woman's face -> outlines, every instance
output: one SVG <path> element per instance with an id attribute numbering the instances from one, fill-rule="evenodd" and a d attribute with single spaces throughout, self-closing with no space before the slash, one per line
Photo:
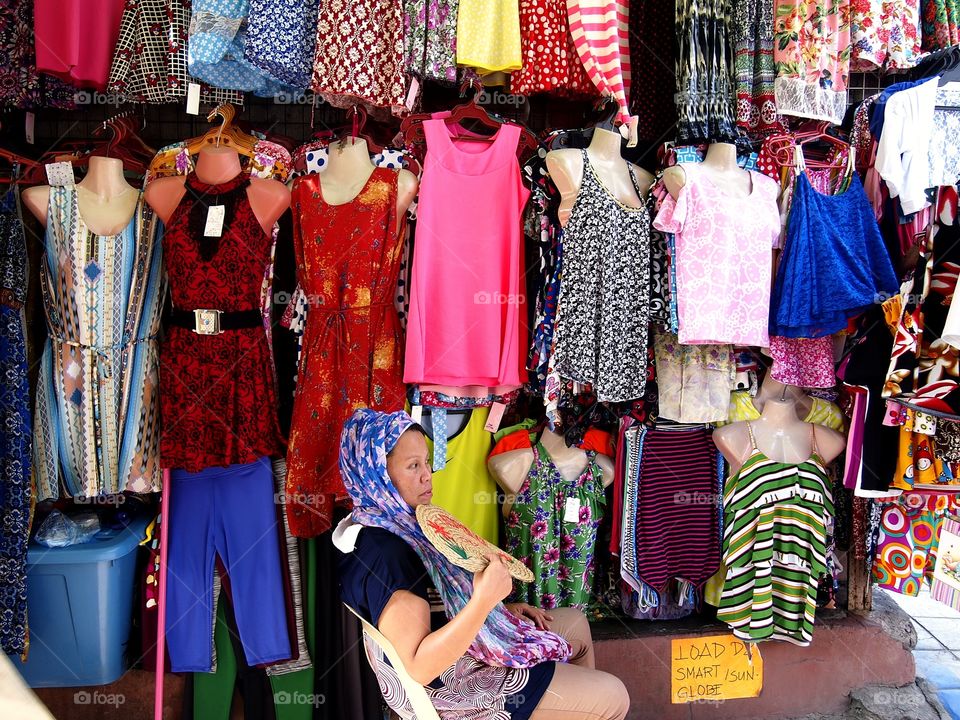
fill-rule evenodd
<path id="1" fill-rule="evenodd" d="M 402 434 L 387 458 L 387 468 L 389 476 L 405 502 L 413 508 L 423 504 L 429 504 L 432 496 L 432 475 L 425 438 L 420 432 L 408 430 Z"/>

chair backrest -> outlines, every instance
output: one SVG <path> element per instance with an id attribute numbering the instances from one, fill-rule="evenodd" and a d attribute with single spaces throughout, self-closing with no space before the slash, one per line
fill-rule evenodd
<path id="1" fill-rule="evenodd" d="M 408 674 L 396 650 L 387 638 L 380 633 L 373 625 L 362 617 L 349 605 L 344 604 L 346 608 L 360 620 L 364 634 L 375 644 L 389 661 L 405 695 L 408 702 L 403 704 L 409 706 L 415 715 L 405 720 L 441 720 L 424 687 Z M 375 662 L 368 652 L 367 658 L 379 681 L 382 670 L 376 666 Z M 381 690 L 384 686 L 384 682 L 380 681 Z M 391 705 L 391 709 L 398 710 Z M 389 704 L 390 699 L 385 697 Z"/>

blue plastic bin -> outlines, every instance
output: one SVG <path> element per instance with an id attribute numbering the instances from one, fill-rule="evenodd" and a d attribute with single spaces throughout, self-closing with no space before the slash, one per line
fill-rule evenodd
<path id="1" fill-rule="evenodd" d="M 62 548 L 50 548 L 31 542 L 27 558 L 28 617 L 30 640 L 28 660 L 24 664 L 17 658 L 10 658 L 31 687 L 68 687 L 107 684 L 119 679 L 130 665 L 126 651 L 130 634 L 135 587 L 137 549 L 144 536 L 150 517 L 137 517 L 124 529 L 104 529 L 88 543 Z"/>

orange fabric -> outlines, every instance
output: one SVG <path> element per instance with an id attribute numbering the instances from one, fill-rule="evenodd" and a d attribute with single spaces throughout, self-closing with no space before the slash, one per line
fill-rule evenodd
<path id="1" fill-rule="evenodd" d="M 591 451 L 610 456 L 614 454 L 612 434 L 593 428 L 586 431 L 583 441 L 579 446 L 583 451 Z M 488 457 L 515 450 L 531 449 L 530 430 L 518 430 L 502 438 L 495 446 Z"/>

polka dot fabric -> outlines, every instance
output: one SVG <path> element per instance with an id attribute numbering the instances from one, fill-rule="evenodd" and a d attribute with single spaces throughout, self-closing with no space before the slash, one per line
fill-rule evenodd
<path id="1" fill-rule="evenodd" d="M 588 76 L 579 57 L 570 34 L 565 0 L 519 0 L 521 39 L 522 68 L 512 74 L 511 92 L 526 95 L 545 92 L 558 92 L 574 95 L 591 96 L 597 94 L 597 89 Z"/>

